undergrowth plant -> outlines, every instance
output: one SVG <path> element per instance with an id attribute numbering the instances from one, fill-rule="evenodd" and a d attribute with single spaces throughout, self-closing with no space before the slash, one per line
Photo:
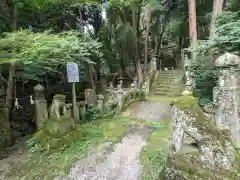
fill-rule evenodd
<path id="1" fill-rule="evenodd" d="M 193 72 L 196 86 L 195 92 L 195 96 L 199 98 L 199 105 L 202 106 L 203 106 L 212 102 L 213 94 L 213 89 L 217 84 L 217 77 L 218 71 L 215 69 L 205 65 L 204 62 L 201 61 L 195 64 L 190 67 L 190 71 Z"/>

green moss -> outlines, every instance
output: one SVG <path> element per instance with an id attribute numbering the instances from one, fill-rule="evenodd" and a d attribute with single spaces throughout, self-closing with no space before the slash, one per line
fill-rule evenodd
<path id="1" fill-rule="evenodd" d="M 215 147 L 214 152 L 224 151 L 226 147 L 226 142 L 231 142 L 229 133 L 225 130 L 220 130 L 212 124 L 212 120 L 208 118 L 198 105 L 198 101 L 196 98 L 189 96 L 181 96 L 183 97 L 176 98 L 171 101 L 171 105 L 173 105 L 184 112 L 187 115 L 193 118 L 186 119 L 187 125 L 197 128 L 199 133 L 206 138 L 202 138 L 201 142 L 198 142 L 198 146 L 207 141 L 214 147 Z M 216 180 L 225 179 L 238 179 L 236 173 L 231 170 L 219 169 L 207 167 L 203 163 L 198 161 L 200 153 L 198 152 L 193 152 L 195 153 L 176 154 L 169 156 L 166 165 L 166 167 L 163 172 L 161 178 L 168 178 L 164 176 L 169 172 L 171 172 L 173 176 L 177 178 L 181 177 L 182 178 L 187 178 L 191 177 L 191 179 L 212 179 Z"/>
<path id="2" fill-rule="evenodd" d="M 228 130 L 220 130 L 214 125 L 213 125 L 212 121 L 201 109 L 198 104 L 198 102 L 197 98 L 190 96 L 182 96 L 180 97 L 175 99 L 171 101 L 171 105 L 173 105 L 182 110 L 191 117 L 193 118 L 186 122 L 187 124 L 197 128 L 199 132 L 204 134 L 204 136 L 215 139 L 215 142 L 219 141 L 223 146 L 222 142 L 223 144 L 225 140 L 230 140 L 230 134 Z"/>
<path id="3" fill-rule="evenodd" d="M 166 172 L 162 174 L 164 175 L 162 176 L 166 176 L 168 170 L 172 171 L 173 174 L 177 177 L 181 176 L 188 177 L 195 177 L 191 179 L 206 179 L 204 180 L 210 179 L 217 180 L 228 179 L 233 180 L 237 178 L 237 174 L 230 170 L 230 171 L 223 169 L 214 169 L 210 168 L 203 164 L 198 162 L 198 156 L 196 156 L 188 154 L 174 154 L 176 155 L 169 156 L 168 159 L 167 168 L 163 170 Z"/>
<path id="4" fill-rule="evenodd" d="M 61 137 L 74 130 L 75 129 L 75 125 L 74 120 L 70 118 L 62 117 L 60 120 L 50 119 L 44 123 L 43 131 L 48 135 L 57 138 Z"/>
<path id="5" fill-rule="evenodd" d="M 150 180 L 158 179 L 160 173 L 166 160 L 167 155 L 169 150 L 170 144 L 169 138 L 171 134 L 171 125 L 170 121 L 162 121 L 158 124 L 164 128 L 160 128 L 153 132 L 154 133 L 150 136 L 149 136 L 147 144 L 142 151 L 140 155 L 140 157 L 142 168 L 142 172 L 141 179 L 146 180 L 152 179 Z"/>
<path id="6" fill-rule="evenodd" d="M 50 150 L 63 147 L 81 139 L 82 137 L 82 132 L 80 130 L 76 131 L 76 130 L 70 132 L 61 137 L 56 138 L 49 136 L 42 130 L 40 131 L 39 131 L 34 135 L 37 140 L 38 141 L 39 141 L 41 145 L 44 149 L 49 151 Z"/>
<path id="7" fill-rule="evenodd" d="M 192 111 L 197 105 L 198 107 L 198 101 L 195 97 L 191 96 L 179 96 L 181 97 L 174 98 L 171 100 L 170 105 L 174 105 L 178 108 L 184 110 L 188 110 Z"/>
<path id="8" fill-rule="evenodd" d="M 171 97 L 161 96 L 150 96 L 146 98 L 148 102 L 149 101 L 156 102 L 167 103 L 171 102 L 172 98 Z"/>

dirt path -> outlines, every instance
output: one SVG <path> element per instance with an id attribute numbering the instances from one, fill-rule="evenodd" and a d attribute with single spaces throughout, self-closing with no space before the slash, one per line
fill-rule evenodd
<path id="1" fill-rule="evenodd" d="M 147 138 L 151 133 L 153 129 L 145 126 L 139 126 L 141 127 L 136 127 L 123 138 L 121 143 L 116 144 L 112 151 L 106 158 L 100 157 L 97 158 L 93 157 L 89 157 L 76 163 L 74 167 L 70 171 L 69 176 L 62 178 L 58 179 L 65 180 L 140 180 L 140 168 L 141 170 L 139 158 L 141 150 L 145 144 Z M 107 155 L 101 152 L 102 156 Z M 96 164 L 96 159 L 100 160 Z M 87 167 L 86 165 L 87 162 Z"/>
<path id="2" fill-rule="evenodd" d="M 146 141 L 149 135 L 152 133 L 153 129 L 152 127 L 142 126 L 136 126 L 124 137 L 123 137 L 122 141 L 111 148 L 104 148 L 109 150 L 107 151 L 100 150 L 102 151 L 96 153 L 91 156 L 79 161 L 72 167 L 68 176 L 62 178 L 58 178 L 58 180 L 122 180 L 140 180 L 141 175 L 140 156 L 141 149 L 146 145 Z M 141 102 L 132 105 L 129 110 L 129 114 L 136 117 L 137 119 L 154 121 L 165 120 L 170 117 L 170 113 L 168 105 L 155 102 Z"/>

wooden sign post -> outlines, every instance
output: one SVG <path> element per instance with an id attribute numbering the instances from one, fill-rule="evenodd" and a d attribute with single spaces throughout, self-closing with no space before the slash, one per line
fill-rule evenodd
<path id="1" fill-rule="evenodd" d="M 73 114 L 75 121 L 79 121 L 79 111 L 76 104 L 76 90 L 75 83 L 78 82 L 79 82 L 79 76 L 78 65 L 76 63 L 70 62 L 68 63 L 67 64 L 67 72 L 68 82 L 71 83 L 72 83 L 72 100 L 73 110 Z"/>

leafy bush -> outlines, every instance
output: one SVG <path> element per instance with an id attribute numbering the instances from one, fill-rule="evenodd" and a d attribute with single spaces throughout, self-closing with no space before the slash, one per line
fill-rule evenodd
<path id="1" fill-rule="evenodd" d="M 96 106 L 98 105 L 93 104 L 89 104 L 91 105 L 88 105 L 86 112 L 86 121 L 96 120 L 96 119 L 100 118 L 100 111 L 98 107 Z"/>
<path id="2" fill-rule="evenodd" d="M 216 24 L 217 26 L 215 34 L 211 39 L 207 40 L 198 47 L 199 52 L 204 53 L 210 50 L 211 48 L 211 51 L 218 54 L 220 52 L 227 52 L 225 51 L 231 52 L 240 53 L 240 43 L 239 39 L 240 33 L 240 12 L 224 12 L 219 16 L 218 16 Z"/>
<path id="3" fill-rule="evenodd" d="M 3 38 L 0 39 L 0 55 L 2 54 L 0 61 L 1 65 L 5 63 L 9 64 L 13 62 L 17 64 L 18 67 L 21 71 L 21 77 L 24 79 L 29 79 L 34 80 L 38 77 L 43 77 L 47 74 L 51 74 L 56 76 L 62 75 L 66 68 L 66 62 L 73 62 L 77 63 L 79 67 L 83 67 L 87 63 L 96 63 L 92 60 L 99 60 L 103 61 L 102 57 L 103 55 L 100 49 L 103 45 L 96 40 L 92 39 L 89 37 L 85 37 L 77 31 L 73 31 L 63 32 L 58 34 L 54 34 L 50 31 L 46 31 L 42 33 L 34 33 L 30 31 L 26 30 L 20 30 L 15 32 L 9 33 L 5 33 Z M 14 49 L 15 53 L 6 53 L 8 52 L 12 52 L 12 49 Z"/>
<path id="4" fill-rule="evenodd" d="M 202 62 L 200 62 L 195 64 L 190 67 L 190 71 L 193 72 L 196 85 L 196 89 L 195 94 L 199 99 L 199 104 L 202 106 L 211 102 L 213 97 L 213 89 L 216 85 L 217 79 L 217 70 L 208 66 L 207 66 Z"/>

